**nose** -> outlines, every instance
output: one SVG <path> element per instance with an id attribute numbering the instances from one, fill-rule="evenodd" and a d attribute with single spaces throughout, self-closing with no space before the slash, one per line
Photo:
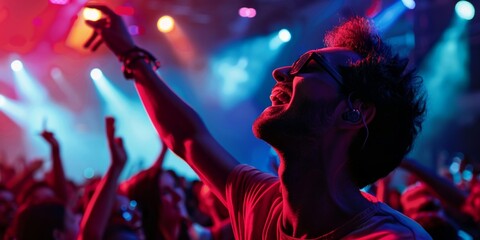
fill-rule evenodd
<path id="1" fill-rule="evenodd" d="M 292 78 L 290 74 L 289 74 L 291 67 L 289 66 L 284 66 L 286 67 L 281 67 L 274 70 L 272 74 L 273 78 L 278 82 L 285 82 Z"/>

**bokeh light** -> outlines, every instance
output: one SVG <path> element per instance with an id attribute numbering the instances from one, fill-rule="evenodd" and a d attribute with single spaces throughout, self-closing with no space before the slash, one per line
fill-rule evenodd
<path id="1" fill-rule="evenodd" d="M 246 18 L 254 18 L 256 15 L 256 9 L 254 8 L 253 8 L 244 7 L 240 8 L 238 12 L 239 14 L 239 16 Z"/>
<path id="2" fill-rule="evenodd" d="M 175 23 L 174 19 L 170 16 L 166 15 L 161 17 L 160 17 L 157 22 L 157 29 L 161 32 L 167 33 L 172 31 L 174 29 Z"/>
<path id="3" fill-rule="evenodd" d="M 82 13 L 83 18 L 87 20 L 95 21 L 99 20 L 102 16 L 102 14 L 99 10 L 90 8 L 85 8 Z"/>

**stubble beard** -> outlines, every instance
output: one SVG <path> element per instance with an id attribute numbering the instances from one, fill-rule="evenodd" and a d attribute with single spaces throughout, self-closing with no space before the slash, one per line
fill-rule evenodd
<path id="1" fill-rule="evenodd" d="M 265 141 L 274 147 L 280 146 L 283 144 L 291 144 L 293 141 L 301 139 L 314 138 L 318 137 L 323 131 L 323 127 L 328 123 L 328 118 L 332 112 L 332 109 L 328 107 L 319 109 L 317 104 L 309 103 L 311 104 L 306 103 L 301 108 L 293 110 L 291 109 L 279 111 L 273 113 L 270 111 L 265 111 L 254 121 L 252 129 L 253 132 L 256 137 Z"/>

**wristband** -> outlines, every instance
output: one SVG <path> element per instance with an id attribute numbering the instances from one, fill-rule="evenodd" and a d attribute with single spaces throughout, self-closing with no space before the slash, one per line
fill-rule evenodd
<path id="1" fill-rule="evenodd" d="M 119 60 L 123 63 L 122 67 L 122 71 L 126 79 L 133 79 L 133 70 L 132 68 L 134 63 L 138 60 L 142 59 L 153 66 L 154 70 L 157 70 L 160 66 L 160 62 L 149 52 L 144 49 L 143 49 L 136 46 L 119 56 Z"/>

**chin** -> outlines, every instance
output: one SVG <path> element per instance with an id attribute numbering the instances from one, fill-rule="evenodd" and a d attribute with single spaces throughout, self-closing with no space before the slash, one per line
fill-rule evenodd
<path id="1" fill-rule="evenodd" d="M 278 140 L 278 135 L 284 133 L 282 132 L 286 129 L 282 120 L 283 118 L 278 115 L 274 116 L 270 111 L 264 111 L 254 122 L 252 126 L 252 131 L 255 137 L 264 141 L 270 144 L 274 143 L 276 138 Z"/>

